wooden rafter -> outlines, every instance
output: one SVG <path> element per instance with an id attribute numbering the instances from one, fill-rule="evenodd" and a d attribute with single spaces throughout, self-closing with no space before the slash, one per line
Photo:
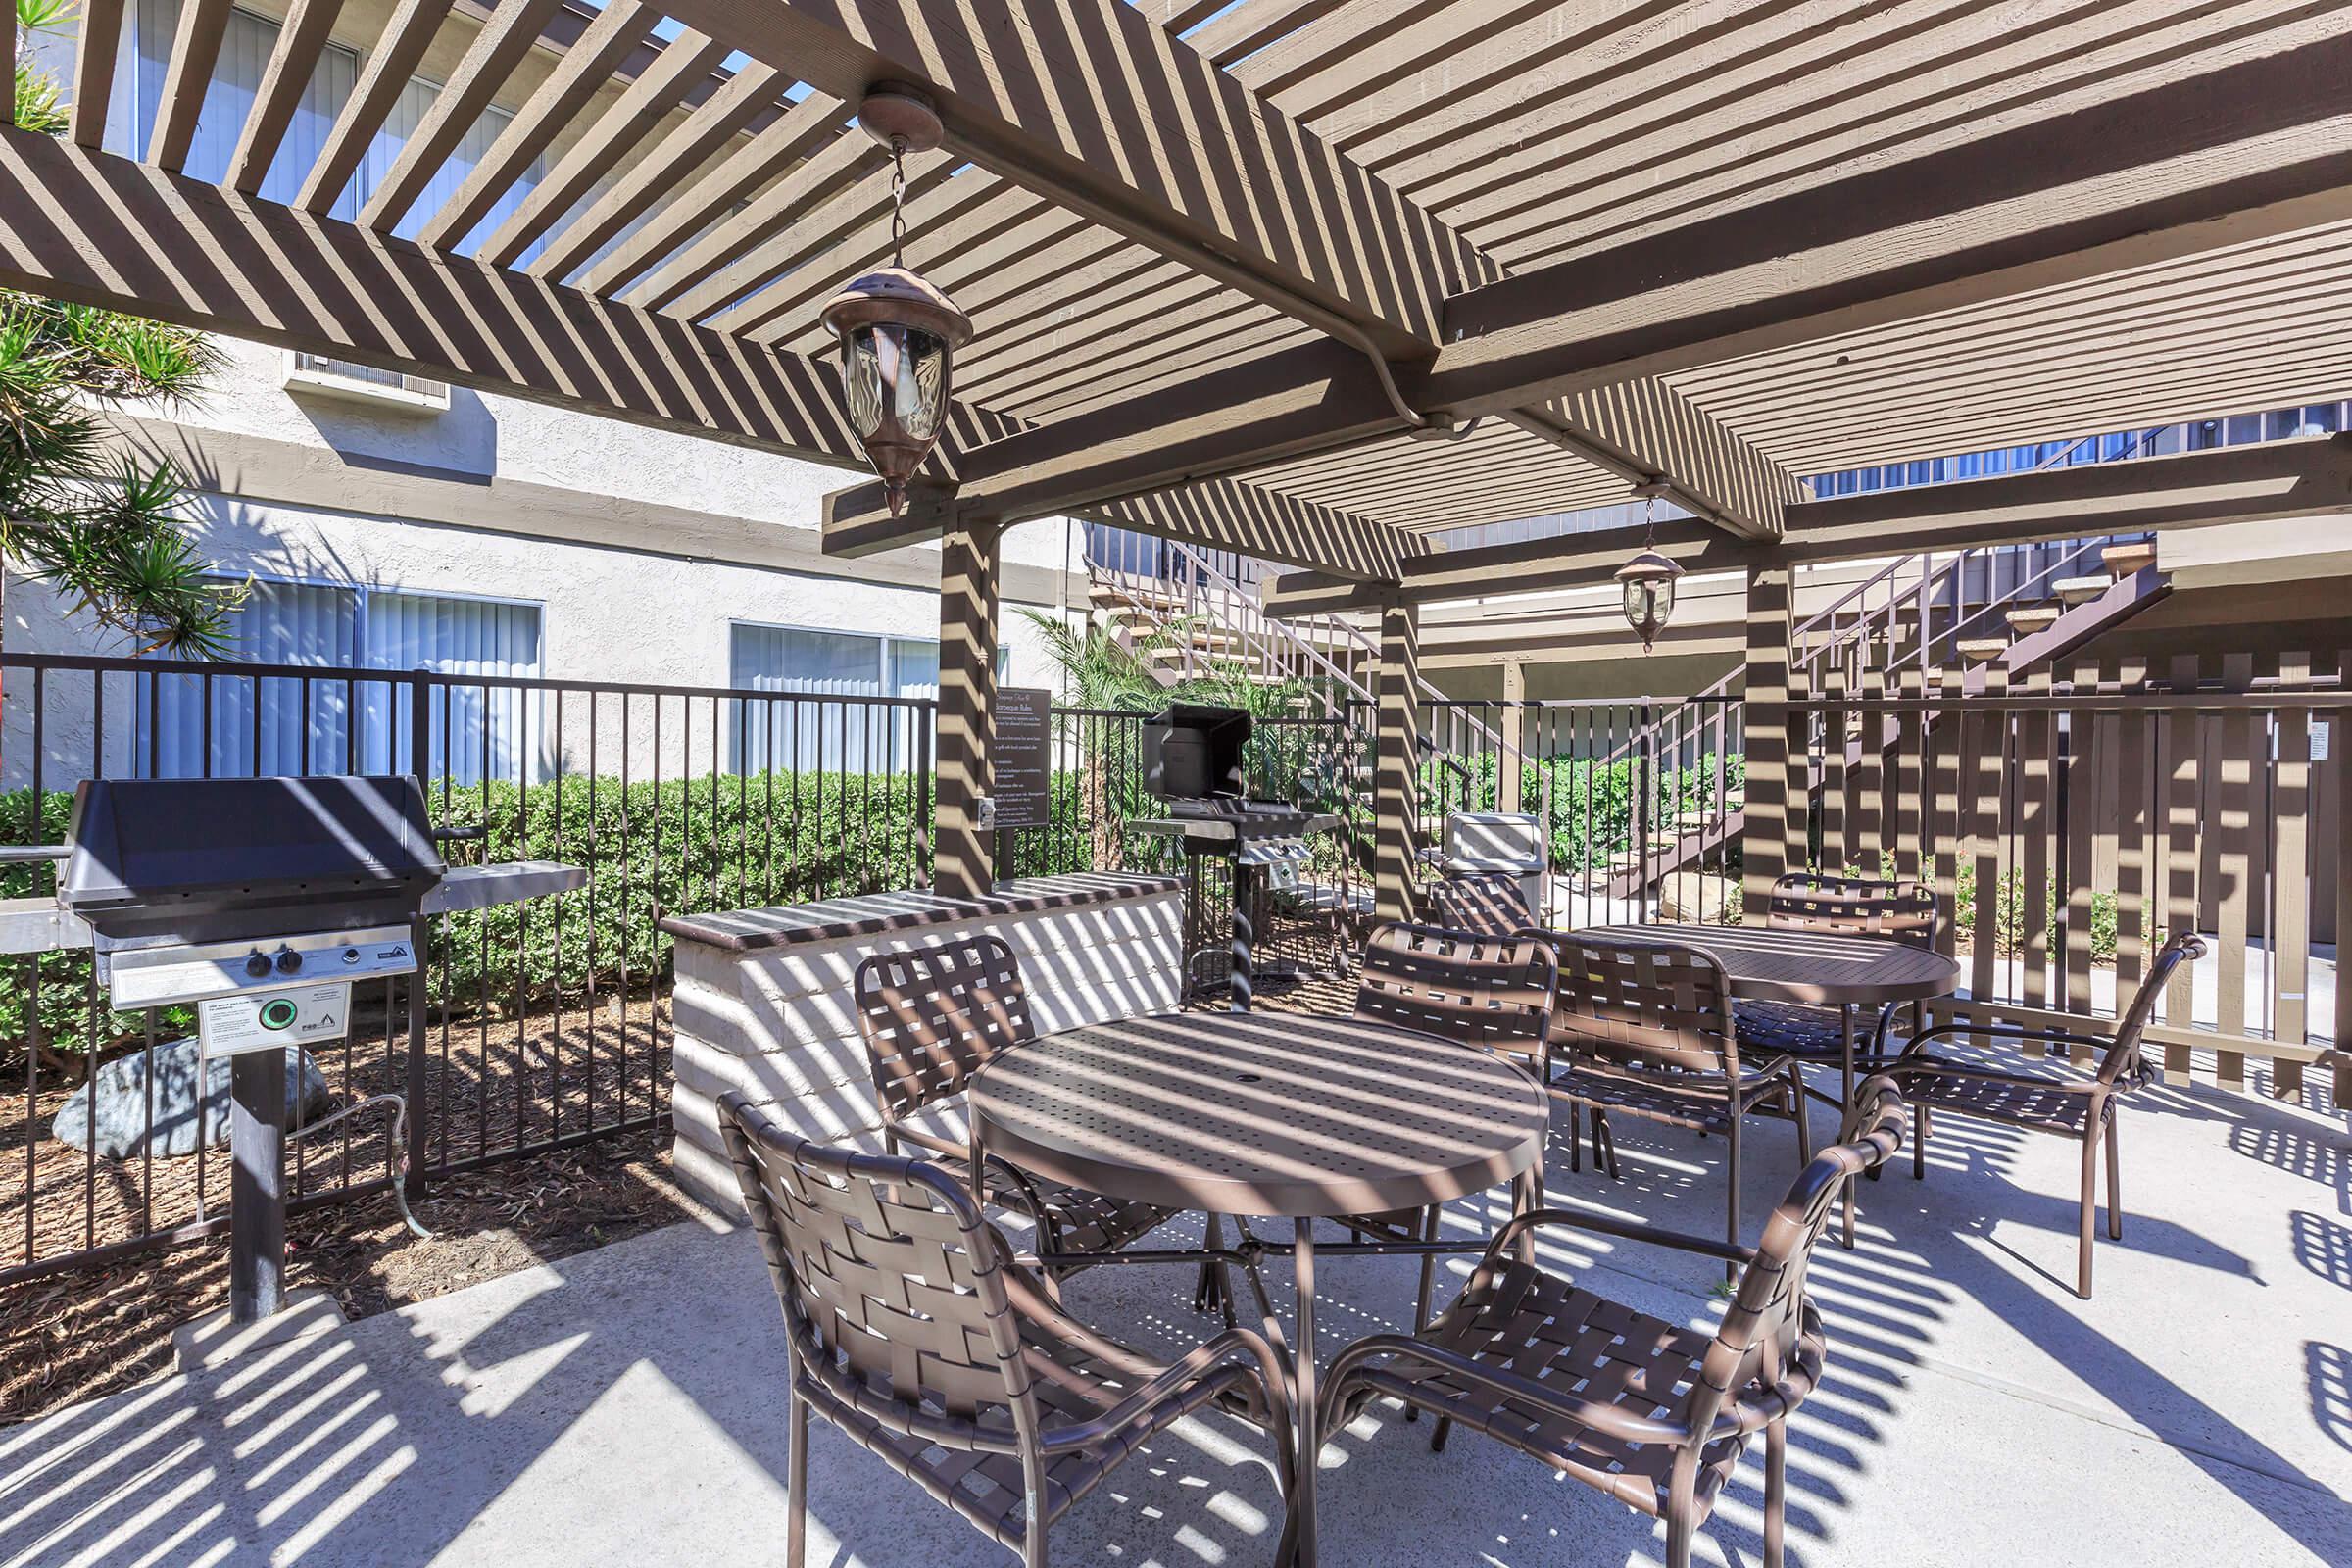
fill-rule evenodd
<path id="1" fill-rule="evenodd" d="M 636 0 L 607 0 L 604 7 L 564 54 L 545 83 L 520 104 L 513 118 L 460 186 L 418 231 L 418 242 L 431 247 L 453 247 L 465 239 L 606 83 L 646 35 L 657 15 Z"/>
<path id="2" fill-rule="evenodd" d="M 231 0 L 182 0 L 147 151 L 148 160 L 161 168 L 174 172 L 182 168 L 193 144 L 198 119 L 211 82 L 231 14 Z"/>
<path id="3" fill-rule="evenodd" d="M 230 159 L 225 183 L 248 196 L 259 192 L 312 79 L 341 8 L 330 0 L 292 0 L 258 86 L 253 103 Z"/>
<path id="4" fill-rule="evenodd" d="M 365 58 L 357 82 L 343 106 L 294 204 L 307 212 L 322 214 L 330 210 L 357 172 L 378 131 L 384 125 L 450 9 L 451 0 L 398 0 L 375 46 Z"/>
<path id="5" fill-rule="evenodd" d="M 852 111 L 829 96 L 814 92 L 659 209 L 639 228 L 588 268 L 581 279 L 583 286 L 600 294 L 616 293 L 772 180 L 840 136 Z"/>
<path id="6" fill-rule="evenodd" d="M 103 143 L 123 19 L 123 0 L 87 0 L 80 6 L 69 131 L 72 140 L 80 147 L 97 148 Z"/>
<path id="7" fill-rule="evenodd" d="M 1122 0 L 1044 0 L 1007 12 L 940 8 L 884 0 L 666 0 L 669 11 L 850 102 L 880 78 L 918 81 L 935 90 L 952 150 L 1094 220 L 1156 248 L 1240 290 L 1368 332 L 1386 353 L 1409 356 L 1435 343 L 1439 302 L 1486 270 L 1454 236 L 1284 117 Z M 1152 114 L 1152 105 L 1184 106 L 1173 115 Z"/>
<path id="8" fill-rule="evenodd" d="M 665 134 L 638 160 L 620 172 L 583 214 L 564 226 L 525 269 L 536 275 L 564 279 L 662 198 L 675 191 L 772 107 L 791 82 L 784 74 L 756 61 L 735 74 L 719 90 Z"/>
<path id="9" fill-rule="evenodd" d="M 359 217 L 363 225 L 387 233 L 396 227 L 421 197 L 453 152 L 533 46 L 561 0 L 505 0 L 463 54 L 458 66 L 405 140 L 387 174 L 369 196 Z"/>
<path id="10" fill-rule="evenodd" d="M 529 247 L 578 202 L 698 83 L 725 59 L 725 47 L 691 30 L 671 40 L 620 95 L 617 101 L 579 136 L 484 244 L 481 255 L 496 265 L 514 265 Z M 763 103 L 773 101 L 772 85 Z"/>
<path id="11" fill-rule="evenodd" d="M 10 128 L 0 136 L 0 285 L 345 359 L 849 466 L 862 466 L 831 368 L 468 259 L 427 253 L 361 226 L 260 201 L 116 156 Z M 949 416 L 955 441 L 977 441 L 1003 427 L 959 407 Z"/>

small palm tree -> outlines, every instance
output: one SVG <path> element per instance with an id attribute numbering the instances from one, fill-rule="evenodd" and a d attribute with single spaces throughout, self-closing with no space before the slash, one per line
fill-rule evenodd
<path id="1" fill-rule="evenodd" d="M 140 650 L 216 658 L 226 650 L 227 620 L 243 590 L 211 583 L 187 536 L 189 481 L 175 464 L 111 452 L 102 408 L 128 403 L 175 404 L 193 397 L 220 363 L 220 352 L 201 334 L 114 312 L 0 289 L 0 556 L 60 587 L 76 612 L 131 637 Z M 17 124 L 21 129 L 62 135 L 68 119 L 57 84 L 21 51 L 14 63 Z M 60 24 L 72 12 L 65 0 L 16 0 L 20 37 Z"/>

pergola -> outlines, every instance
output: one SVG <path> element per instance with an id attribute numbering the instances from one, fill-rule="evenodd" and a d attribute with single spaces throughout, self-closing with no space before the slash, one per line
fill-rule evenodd
<path id="1" fill-rule="evenodd" d="M 1747 571 L 1750 897 L 1784 866 L 1791 570 L 1802 564 L 1905 550 L 2304 515 L 2352 508 L 2352 438 L 2334 438 L 1816 502 L 1798 474 L 2070 433 L 2201 417 L 2342 394 L 2352 248 L 2352 13 L 2265 3 L 1574 5 L 1564 0 L 921 0 L 398 1 L 291 206 L 257 197 L 342 7 L 293 0 L 221 184 L 184 174 L 232 0 L 185 0 L 144 159 L 101 151 L 123 0 L 86 0 L 69 137 L 0 131 L 0 284 L 857 467 L 818 305 L 891 251 L 888 156 L 851 123 L 869 87 L 910 83 L 937 101 L 947 145 L 910 161 L 906 258 L 974 318 L 946 432 L 903 516 L 864 482 L 827 498 L 824 548 L 849 555 L 940 540 L 943 642 L 936 873 L 944 893 L 985 890 L 1000 530 L 1025 518 L 1068 514 L 1300 566 L 1270 595 L 1276 612 L 1360 608 L 1381 621 L 1378 897 L 1387 911 L 1410 903 L 1416 607 L 1434 600 L 1604 581 L 1639 543 L 1639 529 L 1444 551 L 1430 532 L 1654 494 L 1690 514 L 1659 528 L 1660 547 L 1690 566 Z M 434 103 L 352 222 L 328 216 L 432 41 L 455 17 L 480 23 Z M 412 241 L 395 237 L 487 105 L 514 118 Z M 471 232 L 545 155 L 530 194 L 477 245 Z"/>

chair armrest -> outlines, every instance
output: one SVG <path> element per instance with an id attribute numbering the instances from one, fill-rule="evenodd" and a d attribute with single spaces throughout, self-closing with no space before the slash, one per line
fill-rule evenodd
<path id="1" fill-rule="evenodd" d="M 1978 1037 L 1992 1040 L 2049 1044 L 2078 1044 L 2105 1049 L 2114 1043 L 2112 1037 L 2091 1036 L 2075 1033 L 2031 1029 L 2024 1026 L 1989 1024 L 1947 1024 L 1928 1030 L 1906 1043 L 1905 1050 L 1896 1060 L 1916 1054 L 1930 1042 L 1941 1038 Z"/>
<path id="2" fill-rule="evenodd" d="M 1817 1310 L 1808 1299 L 1802 1310 L 1792 1363 L 1784 1368 L 1780 1379 L 1769 1389 L 1750 1388 L 1718 1411 L 1709 1437 L 1710 1441 L 1752 1433 L 1773 1421 L 1788 1416 L 1819 1385 L 1826 1358 L 1826 1337 Z"/>
<path id="3" fill-rule="evenodd" d="M 1687 1424 L 1638 1415 L 1619 1405 L 1588 1399 L 1573 1393 L 1483 1364 L 1453 1349 L 1407 1335 L 1384 1334 L 1357 1340 L 1342 1350 L 1329 1367 L 1321 1423 L 1337 1412 L 1348 1376 L 1365 1363 L 1382 1356 L 1403 1356 L 1443 1370 L 1446 1376 L 1536 1408 L 1556 1411 L 1565 1418 L 1632 1444 L 1687 1445 L 1693 1437 Z"/>
<path id="4" fill-rule="evenodd" d="M 2057 1079 L 2018 1073 L 1933 1057 L 1914 1057 L 1907 1055 L 1884 1067 L 1884 1072 L 1898 1079 L 1949 1077 L 2006 1084 L 2030 1083 L 2037 1089 L 2058 1093 L 2086 1095 L 2102 1091 L 2114 1092 L 2116 1085 L 2094 1077 L 2075 1079 Z"/>
<path id="5" fill-rule="evenodd" d="M 1015 1310 L 1128 1377 L 1145 1380 L 1155 1379 L 1167 1370 L 1166 1363 L 1148 1357 L 1105 1336 L 1072 1316 L 1044 1293 L 1029 1270 L 1015 1263 L 1004 1270 L 1007 1292 Z"/>
<path id="6" fill-rule="evenodd" d="M 1486 1254 L 1488 1262 L 1496 1258 L 1527 1229 L 1553 1226 L 1577 1229 L 1703 1254 L 1743 1264 L 1753 1260 L 1755 1253 L 1750 1248 L 1645 1223 L 1546 1207 L 1530 1211 L 1509 1221 L 1491 1242 Z"/>
<path id="7" fill-rule="evenodd" d="M 1270 1344 L 1256 1331 L 1236 1328 L 1223 1331 L 1166 1367 L 1099 1415 L 1082 1423 L 1053 1428 L 1039 1435 L 1041 1450 L 1053 1454 L 1097 1447 L 1222 1368 L 1239 1366 L 1262 1396 L 1280 1442 L 1288 1446 L 1291 1415 L 1288 1392 L 1281 1365 Z"/>

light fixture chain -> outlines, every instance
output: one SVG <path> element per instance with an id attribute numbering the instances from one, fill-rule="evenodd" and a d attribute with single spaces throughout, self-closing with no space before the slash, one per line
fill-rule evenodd
<path id="1" fill-rule="evenodd" d="M 892 203 L 893 267 L 904 267 L 903 251 L 905 234 L 904 205 L 906 186 L 905 155 L 907 143 L 904 137 L 893 137 L 891 143 L 893 170 L 891 188 Z"/>

